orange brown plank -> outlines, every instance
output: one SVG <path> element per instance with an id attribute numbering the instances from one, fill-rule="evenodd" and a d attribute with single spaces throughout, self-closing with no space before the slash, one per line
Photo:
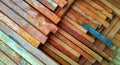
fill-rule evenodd
<path id="1" fill-rule="evenodd" d="M 36 0 L 24 0 L 28 3 L 40 12 L 45 16 L 48 17 L 52 22 L 53 20 L 53 23 L 57 24 L 60 20 L 60 18 L 48 9 Z"/>
<path id="2" fill-rule="evenodd" d="M 67 1 L 65 0 L 52 0 L 59 5 L 59 7 L 63 8 L 67 3 Z"/>

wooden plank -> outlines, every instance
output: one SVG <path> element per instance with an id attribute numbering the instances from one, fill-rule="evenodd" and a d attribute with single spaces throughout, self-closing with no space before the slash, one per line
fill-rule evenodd
<path id="1" fill-rule="evenodd" d="M 0 11 L 0 20 L 5 23 L 5 24 L 11 28 L 15 31 L 21 36 L 29 42 L 35 47 L 38 47 L 40 44 L 41 43 L 29 34 L 23 29 L 15 23 L 2 13 Z M 22 32 L 22 33 L 21 34 L 21 32 Z"/>
<path id="2" fill-rule="evenodd" d="M 44 45 L 56 54 L 62 58 L 69 63 L 73 65 L 80 65 L 78 63 L 72 60 L 72 59 L 65 55 L 54 47 L 49 43 L 47 43 Z"/>
<path id="3" fill-rule="evenodd" d="M 112 9 L 113 9 L 113 10 L 116 14 L 116 15 L 120 16 L 120 10 L 116 7 L 110 3 L 106 0 L 100 0 L 100 1 Z"/>
<path id="4" fill-rule="evenodd" d="M 4 53 L 0 51 L 0 61 L 1 61 L 7 65 L 11 64 L 16 65 L 17 65 L 17 64 L 7 57 Z"/>
<path id="5" fill-rule="evenodd" d="M 36 29 L 26 21 L 19 16 L 9 8 L 0 2 L 0 7 L 1 5 L 0 9 L 2 12 L 12 19 L 15 23 L 19 24 L 19 26 L 20 26 L 24 29 L 35 38 L 39 40 L 40 42 L 40 39 L 42 43 L 46 42 L 47 38 L 39 31 Z M 11 16 L 11 14 L 12 14 L 12 15 Z M 42 38 L 41 39 L 41 37 L 42 37 Z"/>
<path id="6" fill-rule="evenodd" d="M 89 54 L 93 57 L 97 59 L 99 58 L 100 60 L 101 58 L 99 58 L 99 56 L 94 52 L 88 48 L 87 46 L 86 46 L 84 44 L 80 42 L 73 37 L 72 36 L 61 29 L 58 30 L 59 33 L 61 33 L 61 34 L 73 42 L 75 44 L 83 50 Z M 93 62 L 95 62 L 95 60 L 93 60 Z M 95 57 L 98 57 L 98 58 Z M 92 60 L 91 61 L 92 61 Z"/>
<path id="7" fill-rule="evenodd" d="M 111 48 L 114 46 L 112 42 L 104 36 L 102 35 L 98 32 L 89 26 L 90 25 L 85 24 L 82 26 L 86 29 L 93 35 L 100 40 L 106 44 Z"/>
<path id="8" fill-rule="evenodd" d="M 63 47 L 57 42 L 52 39 L 49 39 L 48 42 L 60 51 L 64 54 L 71 58 L 72 59 L 77 62 L 79 58 L 71 53 L 71 52 L 67 50 Z"/>
<path id="9" fill-rule="evenodd" d="M 98 10 L 85 1 L 81 0 L 80 1 L 82 5 L 90 10 L 96 14 L 104 20 L 108 19 L 107 18 L 107 16 L 106 16 Z"/>
<path id="10" fill-rule="evenodd" d="M 0 21 L 0 27 L 1 25 L 0 30 L 4 31 L 7 35 L 8 35 L 15 40 L 23 47 L 28 51 L 31 53 L 40 60 L 46 64 L 51 65 L 59 65 L 59 64 L 49 57 L 44 53 L 40 50 L 39 50 L 31 45 L 30 43 L 25 40 L 11 29 L 6 25 Z"/>
<path id="11" fill-rule="evenodd" d="M 13 2 L 21 8 L 35 19 L 37 20 L 37 22 L 32 20 L 31 21 L 34 22 L 33 24 L 37 24 L 37 25 L 35 25 L 41 32 L 43 32 L 45 35 L 48 35 L 50 31 L 54 33 L 59 29 L 56 27 L 56 25 L 53 24 L 53 23 L 41 14 L 36 10 L 34 8 L 32 8 L 32 6 L 29 5 L 25 2 L 23 0 L 12 0 L 12 2 Z M 35 22 L 36 22 L 36 23 Z"/>
<path id="12" fill-rule="evenodd" d="M 44 25 L 40 23 L 39 24 L 40 20 L 39 21 L 34 18 L 25 12 L 23 11 L 25 10 L 23 10 L 17 6 L 15 6 L 17 5 L 12 2 L 7 0 L 3 0 L 2 2 L 4 2 L 7 6 L 11 4 L 13 4 L 10 6 L 8 6 L 12 9 L 24 18 L 30 23 L 33 25 L 45 34 L 47 35 L 50 31 L 48 28 L 48 31 L 44 31 L 44 29 L 42 29 L 42 25 L 43 27 Z M 24 4 L 23 3 L 23 5 L 24 5 Z M 24 14 L 24 15 L 23 16 L 23 14 Z M 46 30 L 47 30 L 47 29 L 46 28 Z M 39 39 L 38 38 L 38 40 L 39 40 Z"/>
<path id="13" fill-rule="evenodd" d="M 5 43 L 12 49 L 17 53 L 20 55 L 26 60 L 30 63 L 34 65 L 35 65 L 39 64 L 44 65 L 41 61 L 36 58 L 26 50 L 22 47 L 16 42 L 14 41 L 4 33 L 1 31 L 0 32 L 0 40 L 1 40 Z M 1 55 L 0 54 L 0 56 L 1 56 Z"/>
<path id="14" fill-rule="evenodd" d="M 103 59 L 101 62 L 102 65 L 109 65 L 109 62 Z"/>
<path id="15" fill-rule="evenodd" d="M 67 21 L 78 29 L 85 33 L 87 33 L 87 30 L 85 29 L 80 25 L 71 19 L 67 16 L 64 16 L 64 19 L 67 20 Z"/>
<path id="16" fill-rule="evenodd" d="M 50 50 L 46 47 L 41 45 L 41 47 L 40 47 L 42 51 L 43 51 L 50 56 L 60 63 L 60 64 L 65 65 L 70 65 L 70 64 L 60 57 Z"/>
<path id="17" fill-rule="evenodd" d="M 84 0 L 94 7 L 100 11 L 104 14 L 110 19 L 112 19 L 112 14 L 108 12 L 100 6 L 93 1 L 89 0 Z"/>
<path id="18" fill-rule="evenodd" d="M 119 18 L 117 15 L 112 21 L 109 28 L 104 30 L 102 33 L 104 35 L 109 39 L 111 37 L 107 36 L 108 34 L 113 28 L 116 24 L 118 22 Z"/>
<path id="19" fill-rule="evenodd" d="M 113 38 L 112 41 L 116 47 L 120 48 L 120 41 L 116 40 L 118 39 Z"/>
<path id="20" fill-rule="evenodd" d="M 72 48 L 69 46 L 64 42 L 60 40 L 60 39 L 53 35 L 50 35 L 50 38 L 59 44 L 64 48 L 74 55 L 75 56 L 79 58 L 80 56 L 80 54 Z"/>
<path id="21" fill-rule="evenodd" d="M 120 34 L 116 33 L 114 37 L 116 39 L 119 41 L 120 41 Z"/>
<path id="22" fill-rule="evenodd" d="M 59 28 L 60 27 L 64 30 L 71 35 L 84 44 L 93 50 L 98 53 L 102 56 L 108 59 L 110 59 L 108 55 L 107 55 L 102 51 L 100 50 L 91 43 L 83 38 L 82 38 L 75 32 L 68 27 L 66 26 L 68 25 L 63 24 L 59 24 Z M 95 53 L 99 58 L 100 59 L 100 56 L 99 55 Z M 64 33 L 60 33 L 63 34 L 67 35 L 66 38 L 68 35 Z M 93 57 L 96 55 L 93 54 L 90 56 L 94 55 Z M 98 59 L 98 58 L 94 57 L 97 59 Z M 80 46 L 81 46 L 81 45 L 80 44 Z M 90 52 L 89 51 L 89 53 L 90 53 Z M 93 51 L 93 53 L 94 53 L 94 52 Z"/>
<path id="23" fill-rule="evenodd" d="M 93 0 L 94 2 L 106 10 L 110 13 L 114 12 L 113 11 L 113 10 L 101 2 L 99 1 L 101 0 Z"/>
<path id="24" fill-rule="evenodd" d="M 63 19 L 62 18 L 61 23 L 62 23 L 66 25 L 71 29 L 78 33 L 80 36 L 84 38 L 90 42 L 92 42 L 92 44 L 95 40 L 84 33 L 76 28 L 76 27 L 73 26 L 65 20 Z"/>
<path id="25" fill-rule="evenodd" d="M 120 9 L 120 4 L 118 2 L 111 0 L 106 0 L 109 2 L 113 5 L 119 9 Z"/>
<path id="26" fill-rule="evenodd" d="M 92 18 L 92 17 L 88 15 L 83 11 L 79 8 L 77 6 L 73 5 L 72 8 L 75 10 L 88 19 L 94 24 L 95 28 L 99 27 L 100 25 L 101 27 L 101 23 L 100 23 Z M 94 27 L 93 26 L 93 28 L 94 28 Z"/>
<path id="27" fill-rule="evenodd" d="M 67 5 L 58 12 L 57 15 L 60 17 L 62 17 L 70 7 L 75 0 L 68 0 L 67 3 Z"/>
<path id="28" fill-rule="evenodd" d="M 52 22 L 53 20 L 53 23 L 57 24 L 60 20 L 60 18 L 48 9 L 36 0 L 24 0 L 28 3 L 40 12 L 45 16 L 48 17 Z"/>
<path id="29" fill-rule="evenodd" d="M 112 27 L 111 31 L 108 33 L 106 37 L 110 39 L 112 39 L 119 30 L 120 28 L 120 19 L 119 19 L 114 27 Z"/>
<path id="30" fill-rule="evenodd" d="M 56 36 L 67 44 L 72 48 L 78 52 L 80 54 L 93 63 L 91 60 L 93 58 L 90 56 L 80 48 L 74 44 L 74 43 L 70 41 L 66 38 L 63 36 L 61 35 L 63 34 L 57 33 L 54 35 Z"/>
<path id="31" fill-rule="evenodd" d="M 94 63 L 91 63 L 91 62 L 87 60 L 84 64 L 85 65 L 92 65 Z"/>
<path id="32" fill-rule="evenodd" d="M 60 8 L 63 8 L 67 3 L 67 1 L 65 0 L 53 0 L 54 2 L 58 4 Z"/>
<path id="33" fill-rule="evenodd" d="M 97 21 L 102 24 L 105 28 L 108 28 L 109 27 L 109 23 L 104 20 L 103 19 L 99 17 L 95 14 L 86 8 L 84 6 L 80 4 L 82 2 L 79 1 L 77 1 L 76 0 L 75 5 L 85 12 L 87 14 L 92 17 Z"/>
<path id="34" fill-rule="evenodd" d="M 85 65 L 84 64 L 87 59 L 85 57 L 81 56 L 79 62 L 77 62 L 81 65 Z"/>
<path id="35" fill-rule="evenodd" d="M 58 5 L 54 2 L 51 0 L 37 0 L 40 2 L 53 11 L 55 11 L 55 10 Z"/>
<path id="36" fill-rule="evenodd" d="M 16 64 L 23 65 L 27 65 L 25 64 L 30 65 L 30 63 L 29 63 L 19 55 L 6 45 L 4 42 L 0 41 L 0 49 L 3 53 L 4 51 L 4 55 L 5 53 L 7 57 L 8 55 L 8 58 L 12 59 L 15 63 L 16 61 Z"/>

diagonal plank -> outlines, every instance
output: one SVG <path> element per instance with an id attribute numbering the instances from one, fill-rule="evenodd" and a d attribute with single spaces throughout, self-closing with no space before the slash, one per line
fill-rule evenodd
<path id="1" fill-rule="evenodd" d="M 60 20 L 60 18 L 48 9 L 36 0 L 24 0 L 28 3 L 40 12 L 45 16 L 48 17 L 52 22 L 53 20 L 53 23 L 57 24 Z"/>
<path id="2" fill-rule="evenodd" d="M 40 43 L 45 43 L 47 39 L 48 38 L 39 31 L 31 25 L 26 21 L 19 16 L 9 8 L 2 3 L 0 1 L 0 7 L 1 5 L 0 10 L 10 18 L 16 23 L 20 25 L 18 26 L 20 26 L 30 34 L 35 38 L 40 41 L 42 42 Z M 11 16 L 11 14 L 12 14 L 12 15 Z M 41 39 L 41 37 L 42 37 L 42 38 Z"/>
<path id="3" fill-rule="evenodd" d="M 38 47 L 40 44 L 41 43 L 29 34 L 23 29 L 15 23 L 2 13 L 0 11 L 0 20 L 3 22 L 15 31 L 21 36 L 33 45 L 33 46 Z M 22 33 L 21 34 L 21 32 L 22 32 Z"/>
<path id="4" fill-rule="evenodd" d="M 23 47 L 28 51 L 31 53 L 40 60 L 46 64 L 51 65 L 60 65 L 52 59 L 40 50 L 39 50 L 31 45 L 31 44 L 24 39 L 16 33 L 6 25 L 4 23 L 0 22 L 0 27 L 1 25 L 0 30 L 2 30 L 3 31 L 12 38 L 16 41 Z"/>
<path id="5" fill-rule="evenodd" d="M 59 5 L 59 7 L 63 8 L 67 3 L 67 1 L 65 0 L 52 0 Z"/>
<path id="6" fill-rule="evenodd" d="M 1 31 L 0 32 L 0 40 L 1 40 L 11 48 L 25 59 L 30 63 L 34 65 L 41 64 L 39 65 L 44 65 L 42 62 L 35 57 L 22 47 L 16 42 L 9 37 L 4 33 Z M 0 56 L 1 56 L 1 55 L 0 54 Z"/>
<path id="7" fill-rule="evenodd" d="M 9 58 L 2 52 L 0 50 L 0 61 L 1 61 L 6 65 L 12 64 L 13 65 L 18 65 Z"/>

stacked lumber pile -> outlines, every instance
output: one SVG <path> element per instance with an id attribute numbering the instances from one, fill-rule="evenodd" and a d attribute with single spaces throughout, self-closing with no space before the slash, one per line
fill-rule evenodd
<path id="1" fill-rule="evenodd" d="M 47 65 L 109 65 L 120 64 L 119 59 L 120 61 L 120 9 L 119 0 L 67 0 L 0 0 L 0 65 L 7 65 L 11 64 L 16 65 Z"/>

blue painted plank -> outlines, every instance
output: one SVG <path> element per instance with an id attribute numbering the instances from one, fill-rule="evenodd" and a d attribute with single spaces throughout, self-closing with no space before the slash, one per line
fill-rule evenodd
<path id="1" fill-rule="evenodd" d="M 86 29 L 93 35 L 105 43 L 111 48 L 114 46 L 112 42 L 104 36 L 102 35 L 91 27 L 89 25 L 85 24 L 82 26 Z"/>
<path id="2" fill-rule="evenodd" d="M 19 45 L 20 45 L 26 49 L 28 51 L 38 58 L 40 60 L 46 64 L 47 65 L 58 65 L 60 64 L 56 62 L 44 53 L 40 50 L 34 47 L 28 42 L 25 40 L 11 29 L 2 22 L 0 20 L 0 27 L 1 25 L 0 30 L 1 30 L 7 34 L 8 35 L 19 43 Z"/>
<path id="3" fill-rule="evenodd" d="M 44 65 L 44 63 L 43 63 L 35 57 L 22 47 L 16 42 L 9 37 L 4 33 L 1 31 L 0 32 L 0 40 L 1 40 L 5 43 L 11 48 L 25 59 L 30 63 L 33 65 Z"/>

